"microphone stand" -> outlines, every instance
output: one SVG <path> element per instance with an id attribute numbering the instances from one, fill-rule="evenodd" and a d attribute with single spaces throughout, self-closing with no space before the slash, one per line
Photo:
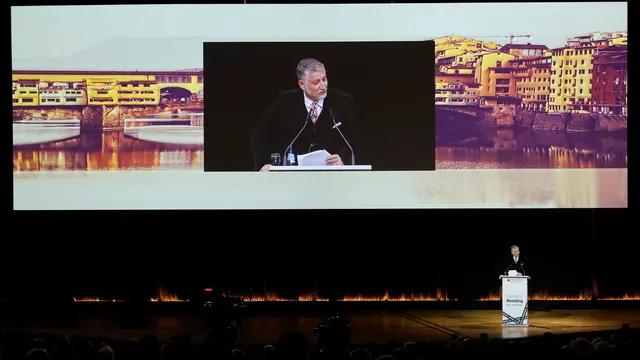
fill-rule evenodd
<path id="1" fill-rule="evenodd" d="M 355 165 L 355 155 L 354 151 L 352 147 L 343 134 L 339 128 L 340 124 L 336 123 L 334 113 L 332 108 L 330 108 L 330 115 L 331 115 L 334 126 L 334 127 L 338 132 L 341 137 L 350 150 L 351 154 L 351 165 Z"/>
<path id="2" fill-rule="evenodd" d="M 522 266 L 525 264 L 521 263 L 520 266 L 523 271 L 522 276 L 526 276 L 524 267 Z"/>
<path id="3" fill-rule="evenodd" d="M 304 130 L 306 127 L 309 121 L 309 119 L 311 115 L 311 111 L 308 111 L 308 113 L 306 117 L 303 125 L 299 132 L 296 135 L 292 141 L 285 150 L 284 153 L 284 159 L 285 165 L 288 160 L 288 156 L 287 152 L 290 151 L 293 145 L 298 138 Z"/>
<path id="4" fill-rule="evenodd" d="M 508 273 L 509 271 L 515 263 L 515 259 L 510 265 L 506 271 L 505 269 L 504 275 L 507 276 L 508 276 Z"/>

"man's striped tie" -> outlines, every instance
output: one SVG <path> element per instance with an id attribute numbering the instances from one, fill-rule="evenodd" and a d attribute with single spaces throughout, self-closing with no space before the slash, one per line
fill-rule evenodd
<path id="1" fill-rule="evenodd" d="M 314 123 L 317 121 L 318 117 L 318 113 L 317 102 L 313 102 L 311 106 L 311 111 L 310 109 L 311 115 L 311 119 Z"/>

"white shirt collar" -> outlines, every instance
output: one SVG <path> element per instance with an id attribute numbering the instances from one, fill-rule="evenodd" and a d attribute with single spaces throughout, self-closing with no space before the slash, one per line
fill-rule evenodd
<path id="1" fill-rule="evenodd" d="M 305 92 L 303 91 L 305 105 L 308 111 L 310 110 L 313 103 L 313 100 L 309 99 Z M 323 108 L 324 100 L 326 98 L 322 97 L 317 103 L 319 111 L 320 110 Z"/>

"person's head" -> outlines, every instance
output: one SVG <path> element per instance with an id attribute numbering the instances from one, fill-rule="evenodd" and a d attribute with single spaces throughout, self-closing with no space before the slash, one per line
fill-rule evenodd
<path id="1" fill-rule="evenodd" d="M 96 353 L 96 357 L 94 357 L 98 360 L 114 360 L 114 357 L 115 358 L 113 349 L 109 346 L 105 344 L 105 345 L 100 348 Z"/>
<path id="2" fill-rule="evenodd" d="M 352 351 L 351 351 L 349 356 L 351 360 L 372 360 L 372 356 L 370 352 L 365 348 L 358 348 Z"/>
<path id="3" fill-rule="evenodd" d="M 512 247 L 511 245 L 511 254 L 516 257 L 520 255 L 520 250 L 518 246 L 517 245 L 513 245 Z"/>
<path id="4" fill-rule="evenodd" d="M 317 60 L 310 58 L 306 58 L 299 62 L 296 69 L 299 87 L 305 92 L 308 98 L 314 101 L 320 100 L 320 99 L 325 97 L 327 93 L 328 83 L 326 71 L 324 64 Z"/>
<path id="5" fill-rule="evenodd" d="M 28 352 L 26 356 L 27 360 L 49 360 L 50 356 L 48 352 L 43 348 L 33 348 Z"/>

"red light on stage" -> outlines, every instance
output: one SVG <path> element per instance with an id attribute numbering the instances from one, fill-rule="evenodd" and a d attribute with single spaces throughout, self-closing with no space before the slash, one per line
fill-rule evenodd
<path id="1" fill-rule="evenodd" d="M 204 291 L 207 292 L 212 292 L 212 288 L 205 288 Z"/>

